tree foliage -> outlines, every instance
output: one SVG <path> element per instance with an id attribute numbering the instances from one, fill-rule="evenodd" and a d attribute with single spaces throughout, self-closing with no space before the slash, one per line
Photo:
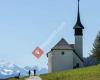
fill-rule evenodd
<path id="1" fill-rule="evenodd" d="M 93 45 L 93 50 L 92 48 L 93 57 L 97 60 L 95 61 L 99 61 L 100 63 L 100 30 L 99 33 L 98 33 Z"/>

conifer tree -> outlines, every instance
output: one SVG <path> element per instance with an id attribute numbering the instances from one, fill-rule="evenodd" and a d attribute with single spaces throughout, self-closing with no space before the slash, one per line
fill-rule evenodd
<path id="1" fill-rule="evenodd" d="M 93 45 L 93 49 L 92 50 L 93 56 L 97 62 L 100 62 L 100 30 L 99 33 L 98 33 Z"/>

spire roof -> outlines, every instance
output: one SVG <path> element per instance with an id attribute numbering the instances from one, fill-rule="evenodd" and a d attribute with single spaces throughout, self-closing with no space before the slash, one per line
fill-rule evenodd
<path id="1" fill-rule="evenodd" d="M 76 28 L 80 28 L 84 29 L 84 27 L 81 22 L 80 16 L 79 5 L 80 0 L 78 0 L 78 9 L 77 20 L 76 25 L 75 23 L 74 30 Z"/>

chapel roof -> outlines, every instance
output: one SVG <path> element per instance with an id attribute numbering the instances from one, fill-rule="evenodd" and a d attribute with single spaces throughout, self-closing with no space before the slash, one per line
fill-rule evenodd
<path id="1" fill-rule="evenodd" d="M 50 52 L 47 53 L 47 58 L 48 56 L 48 54 L 53 52 L 51 51 L 53 50 L 72 50 L 81 61 L 83 62 L 83 59 L 77 54 L 79 53 L 76 53 L 74 46 L 74 44 L 68 44 L 68 43 L 63 37 L 51 50 Z"/>
<path id="2" fill-rule="evenodd" d="M 64 49 L 62 50 L 73 50 L 74 48 L 73 49 L 73 44 L 68 44 L 68 42 L 63 38 L 51 49 L 55 50 L 59 49 L 58 50 Z"/>

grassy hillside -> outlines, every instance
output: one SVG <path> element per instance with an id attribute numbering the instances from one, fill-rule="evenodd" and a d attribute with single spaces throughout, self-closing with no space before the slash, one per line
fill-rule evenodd
<path id="1" fill-rule="evenodd" d="M 7 79 L 10 80 L 25 80 L 27 78 L 25 77 L 19 79 L 13 78 Z"/>
<path id="2" fill-rule="evenodd" d="M 100 80 L 100 65 L 96 65 L 98 66 L 95 66 L 84 68 L 74 70 L 68 71 L 59 72 L 53 73 L 42 75 L 40 76 L 44 79 L 42 80 Z"/>
<path id="3" fill-rule="evenodd" d="M 74 70 L 65 71 L 52 73 L 48 74 L 41 75 L 40 77 L 42 77 L 42 80 L 100 80 L 100 65 L 96 65 L 98 66 L 86 67 L 88 68 L 82 68 Z M 20 78 L 22 79 L 18 79 L 21 80 L 25 80 L 25 78 Z M 17 80 L 13 78 L 14 79 L 8 79 L 11 80 Z"/>

